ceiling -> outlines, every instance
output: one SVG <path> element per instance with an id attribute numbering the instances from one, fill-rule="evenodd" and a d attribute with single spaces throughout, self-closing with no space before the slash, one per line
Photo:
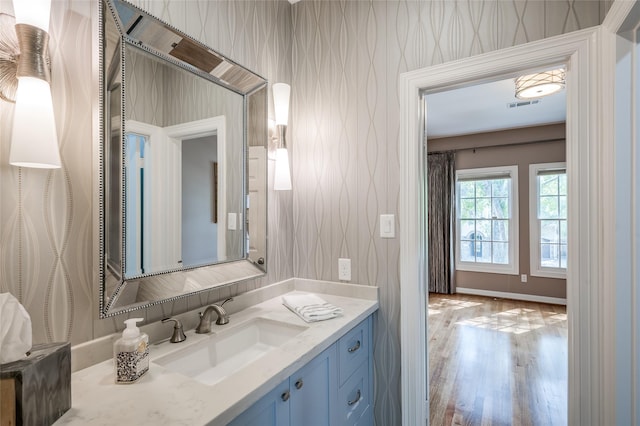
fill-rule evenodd
<path id="1" fill-rule="evenodd" d="M 566 90 L 538 99 L 527 105 L 522 105 L 510 108 L 509 105 L 520 104 L 525 102 L 515 97 L 515 86 L 514 79 L 509 79 L 435 93 L 427 95 L 427 135 L 430 139 L 454 136 L 565 122 L 566 118 Z"/>

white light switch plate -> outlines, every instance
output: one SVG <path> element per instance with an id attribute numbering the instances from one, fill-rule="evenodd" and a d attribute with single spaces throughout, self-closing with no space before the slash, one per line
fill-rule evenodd
<path id="1" fill-rule="evenodd" d="M 237 218 L 236 213 L 228 213 L 228 230 L 236 230 L 237 228 Z"/>
<path id="2" fill-rule="evenodd" d="M 380 238 L 395 238 L 395 222 L 393 214 L 381 214 L 380 217 Z"/>

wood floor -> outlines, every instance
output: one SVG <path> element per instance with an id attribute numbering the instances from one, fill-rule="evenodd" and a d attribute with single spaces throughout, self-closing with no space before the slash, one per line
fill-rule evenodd
<path id="1" fill-rule="evenodd" d="M 562 306 L 465 295 L 449 295 L 429 294 L 429 323 L 430 425 L 565 425 L 567 421 L 567 328 L 566 307 Z"/>

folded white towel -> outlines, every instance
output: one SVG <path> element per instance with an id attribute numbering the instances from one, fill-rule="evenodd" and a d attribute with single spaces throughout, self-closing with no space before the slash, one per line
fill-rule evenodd
<path id="1" fill-rule="evenodd" d="M 343 310 L 342 309 L 326 302 L 325 300 L 313 294 L 293 294 L 282 296 L 283 304 L 306 322 L 312 322 L 325 320 L 337 317 L 343 314 Z"/>

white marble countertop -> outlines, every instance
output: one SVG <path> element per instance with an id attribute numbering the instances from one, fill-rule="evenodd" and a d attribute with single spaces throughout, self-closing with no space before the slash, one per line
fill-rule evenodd
<path id="1" fill-rule="evenodd" d="M 343 316 L 326 321 L 307 323 L 283 306 L 279 295 L 230 315 L 230 324 L 223 326 L 212 324 L 212 332 L 232 327 L 254 318 L 266 318 L 308 328 L 239 371 L 210 386 L 169 370 L 154 362 L 159 357 L 206 339 L 211 336 L 194 334 L 193 330 L 187 332 L 187 341 L 178 344 L 162 343 L 150 345 L 150 371 L 133 385 L 114 385 L 113 359 L 101 362 L 72 374 L 72 408 L 57 421 L 55 425 L 120 425 L 125 424 L 148 425 L 225 425 L 276 386 L 332 344 L 339 338 L 378 308 L 377 296 L 373 298 L 344 297 L 346 285 L 331 283 L 318 283 L 305 280 L 292 291 L 311 291 L 316 289 L 322 298 L 344 310 Z"/>

